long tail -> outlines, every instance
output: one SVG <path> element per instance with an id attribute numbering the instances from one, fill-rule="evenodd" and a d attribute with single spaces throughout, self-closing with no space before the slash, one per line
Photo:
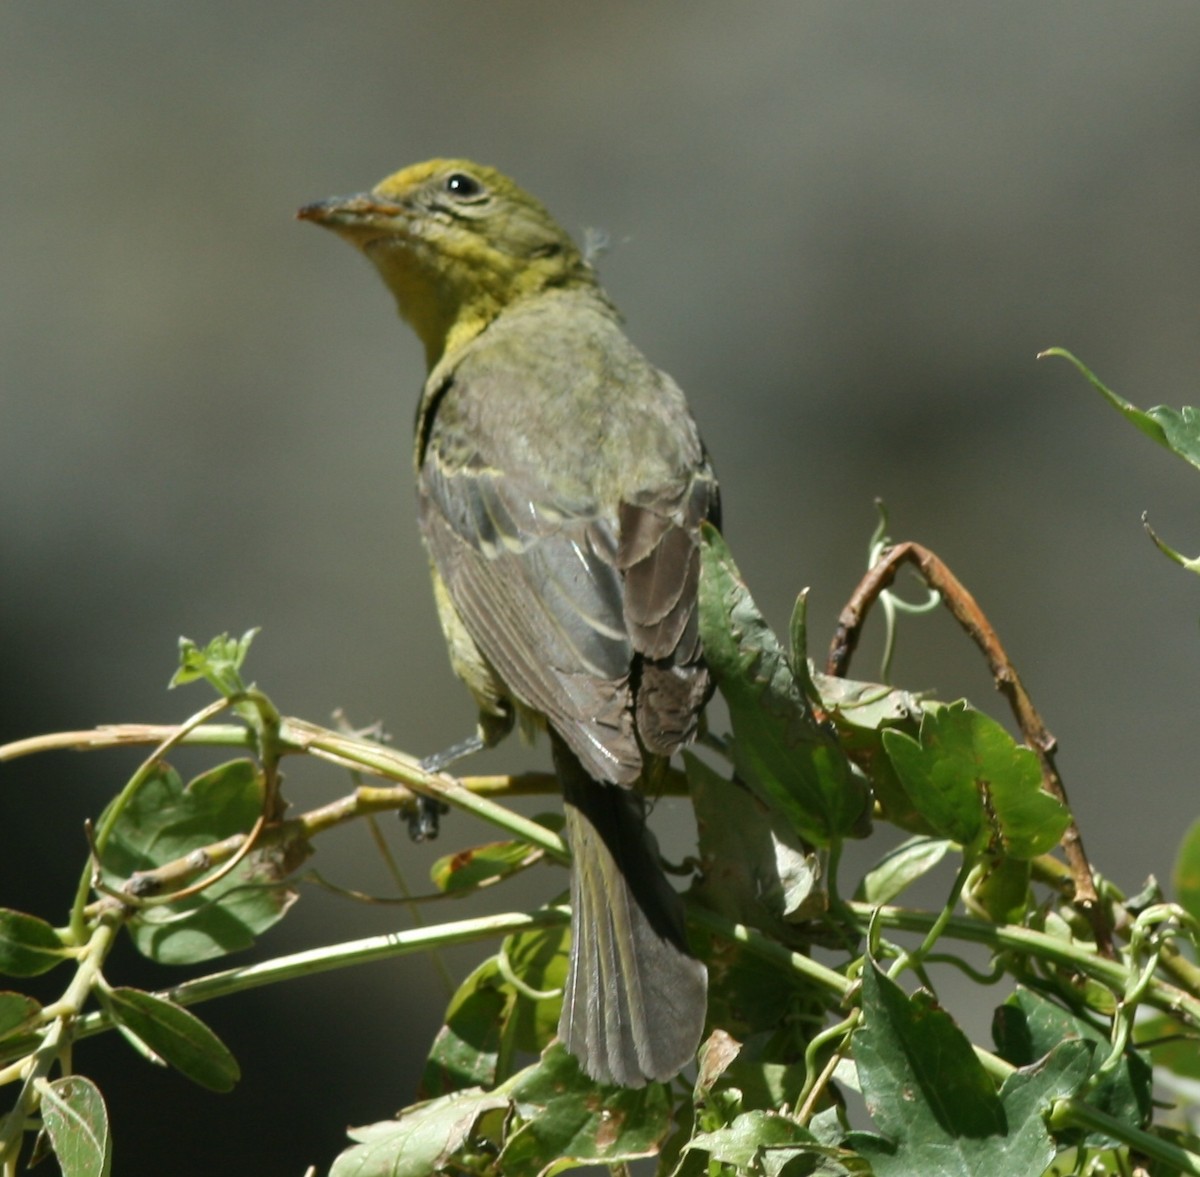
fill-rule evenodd
<path id="1" fill-rule="evenodd" d="M 571 877 L 572 941 L 559 1036 L 592 1079 L 638 1088 L 648 1080 L 669 1080 L 694 1058 L 706 1015 L 707 974 L 704 965 L 688 952 L 682 902 L 661 871 L 652 834 L 646 829 L 641 798 L 633 789 L 593 781 L 558 736 L 552 733 L 553 756 L 564 793 L 567 837 L 574 857 Z"/>

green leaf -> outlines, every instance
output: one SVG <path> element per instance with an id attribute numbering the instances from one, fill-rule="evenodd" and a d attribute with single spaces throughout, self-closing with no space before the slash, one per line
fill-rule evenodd
<path id="1" fill-rule="evenodd" d="M 509 1102 L 503 1097 L 477 1089 L 471 1089 L 412 1106 L 392 1120 L 352 1129 L 349 1136 L 359 1143 L 338 1155 L 330 1171 L 330 1177 L 424 1177 L 444 1171 L 449 1160 L 467 1142 L 478 1119 L 488 1111 L 507 1108 Z"/>
<path id="2" fill-rule="evenodd" d="M 565 924 L 513 934 L 504 940 L 502 950 L 509 970 L 525 989 L 520 993 L 510 986 L 510 990 L 518 997 L 512 1008 L 512 1041 L 515 1048 L 537 1054 L 556 1035 L 568 965 L 570 927 Z M 549 996 L 530 996 L 543 993 Z"/>
<path id="3" fill-rule="evenodd" d="M 987 846 L 1017 859 L 1030 859 L 1054 847 L 1069 823 L 1070 816 L 1059 802 L 1041 789 L 1041 770 L 1034 752 L 1016 742 L 997 722 L 962 701 L 925 711 L 918 740 L 898 731 L 886 731 L 882 740 L 900 779 L 917 810 L 941 837 L 948 837 L 976 855 Z"/>
<path id="4" fill-rule="evenodd" d="M 842 746 L 850 758 L 867 775 L 882 816 L 888 821 L 912 833 L 929 835 L 933 831 L 914 807 L 903 787 L 884 748 L 883 735 L 887 730 L 900 730 L 916 738 L 923 712 L 921 700 L 911 693 L 879 684 L 855 681 L 814 672 L 812 676 L 823 710 L 833 724 Z"/>
<path id="5" fill-rule="evenodd" d="M 244 759 L 226 763 L 184 785 L 174 770 L 164 764 L 150 776 L 120 814 L 102 854 L 102 876 L 110 887 L 118 888 L 137 871 L 150 870 L 226 838 L 250 831 L 261 811 L 263 783 L 257 765 Z M 166 964 L 194 963 L 250 947 L 257 936 L 282 918 L 297 896 L 281 882 L 309 852 L 307 844 L 299 841 L 253 851 L 231 872 L 200 893 L 180 901 L 144 908 L 129 922 L 129 932 L 138 950 L 149 957 Z"/>
<path id="6" fill-rule="evenodd" d="M 1143 1019 L 1139 1018 L 1137 1025 L 1137 1035 L 1140 1051 L 1149 1054 L 1155 1068 L 1161 1068 L 1187 1079 L 1200 1081 L 1200 1039 L 1193 1030 L 1168 1015 L 1156 1012 Z"/>
<path id="7" fill-rule="evenodd" d="M 868 818 L 869 793 L 863 781 L 853 774 L 849 761 L 829 730 L 819 724 L 782 648 L 758 611 L 722 538 L 712 527 L 704 527 L 698 615 L 705 656 L 729 709 L 734 737 L 734 761 L 739 777 L 808 841 L 825 846 L 835 839 L 859 833 Z"/>
<path id="8" fill-rule="evenodd" d="M 994 1154 L 1003 1164 L 1002 1172 L 1008 1177 L 1039 1177 L 1057 1150 L 1046 1123 L 1046 1114 L 1057 1100 L 1075 1095 L 1086 1081 L 1092 1057 L 1091 1045 L 1076 1039 L 1058 1043 L 1042 1060 L 1013 1072 L 1003 1083 L 1000 1094 L 1008 1125 L 1007 1141 Z"/>
<path id="9" fill-rule="evenodd" d="M 462 983 L 450 1001 L 443 1026 L 436 1037 L 423 1074 L 421 1091 L 423 1096 L 437 1096 L 476 1085 L 491 1086 L 511 1073 L 512 1057 L 517 1050 L 538 1055 L 556 1034 L 567 967 L 569 927 L 563 924 L 506 937 L 499 954 L 483 962 Z"/>
<path id="10" fill-rule="evenodd" d="M 90 1080 L 78 1075 L 71 1075 L 52 1082 L 39 1085 L 41 1095 L 43 1120 L 63 1177 L 109 1177 L 112 1164 L 112 1146 L 106 1110 L 100 1091 Z"/>
<path id="11" fill-rule="evenodd" d="M 974 1177 L 982 1173 L 1003 1173 L 1007 1177 L 1040 1177 L 1056 1151 L 1043 1117 L 1054 1100 L 1074 1093 L 1086 1078 L 1091 1045 L 1076 1041 L 1064 1042 L 1037 1065 L 1012 1074 L 997 1093 L 967 1039 L 947 1015 L 922 994 L 912 1000 L 871 961 L 863 971 L 863 1027 L 854 1034 L 852 1047 L 868 1109 L 886 1137 L 854 1132 L 845 1141 L 869 1160 L 876 1177 Z"/>
<path id="12" fill-rule="evenodd" d="M 736 922 L 744 923 L 770 931 L 783 932 L 779 925 L 784 921 L 816 917 L 824 911 L 824 894 L 817 887 L 820 871 L 815 855 L 767 807 L 737 781 L 728 780 L 691 753 L 683 755 L 697 821 L 699 849 L 702 868 L 694 892 L 704 905 Z"/>
<path id="13" fill-rule="evenodd" d="M 672 1127 L 670 1087 L 654 1082 L 635 1090 L 597 1085 L 580 1071 L 577 1061 L 558 1043 L 547 1049 L 539 1063 L 527 1070 L 513 1088 L 513 1101 L 525 1122 L 507 1139 L 498 1161 L 498 1169 L 508 1177 L 537 1177 L 552 1166 L 554 1171 L 589 1164 L 615 1165 L 658 1154 Z"/>
<path id="14" fill-rule="evenodd" d="M 911 999 L 871 961 L 863 970 L 863 1026 L 853 1035 L 852 1048 L 866 1102 L 873 1119 L 885 1133 L 899 1141 L 919 1131 L 925 1138 L 943 1137 L 981 1139 L 1002 1133 L 1006 1125 L 999 1096 L 965 1036 L 948 1016 L 925 993 Z"/>
<path id="15" fill-rule="evenodd" d="M 1109 1052 L 1108 1036 L 1089 1023 L 1025 987 L 1018 988 L 996 1011 L 993 1020 L 993 1038 L 1002 1057 L 1017 1066 L 1027 1065 L 1051 1051 L 1057 1043 L 1071 1038 L 1089 1044 L 1094 1052 L 1090 1071 L 1104 1062 Z M 1096 1082 L 1086 1094 L 1086 1102 L 1122 1123 L 1136 1128 L 1143 1126 L 1151 1111 L 1152 1075 L 1150 1066 L 1140 1054 L 1129 1050 L 1115 1069 Z M 1110 1142 L 1103 1136 L 1092 1134 L 1086 1139 L 1089 1144 L 1102 1145 Z"/>
<path id="16" fill-rule="evenodd" d="M 18 1035 L 30 1029 L 36 1022 L 41 1010 L 40 1004 L 34 998 L 18 993 L 5 991 L 0 993 L 0 1040 Z"/>
<path id="17" fill-rule="evenodd" d="M 64 948 L 60 937 L 53 927 L 41 919 L 10 909 L 0 909 L 0 974 L 21 977 L 31 977 L 47 972 L 71 956 Z"/>
<path id="18" fill-rule="evenodd" d="M 120 987 L 103 993 L 102 1002 L 116 1021 L 159 1057 L 197 1084 L 218 1092 L 230 1091 L 240 1077 L 240 1069 L 232 1054 L 214 1032 L 197 1017 L 182 1007 L 149 993 L 132 988 Z"/>
<path id="19" fill-rule="evenodd" d="M 889 851 L 863 878 L 856 893 L 857 900 L 877 905 L 888 903 L 909 886 L 934 868 L 944 857 L 953 843 L 947 839 L 915 836 Z"/>
<path id="20" fill-rule="evenodd" d="M 243 693 L 247 688 L 241 677 L 240 670 L 253 640 L 260 630 L 255 628 L 248 631 L 239 639 L 234 639 L 225 634 L 215 637 L 202 649 L 190 639 L 181 637 L 179 641 L 179 667 L 168 685 L 171 689 L 201 679 L 207 680 L 218 693 L 227 697 Z"/>
<path id="21" fill-rule="evenodd" d="M 521 871 L 544 858 L 544 852 L 523 841 L 498 841 L 478 846 L 466 848 L 436 860 L 430 870 L 432 883 L 441 891 L 451 895 L 468 893 L 496 883 Z"/>
<path id="22" fill-rule="evenodd" d="M 1031 864 L 1026 860 L 985 854 L 972 871 L 968 881 L 964 897 L 969 909 L 997 923 L 1020 923 L 1029 907 L 1030 895 Z"/>
<path id="23" fill-rule="evenodd" d="M 742 1113 L 729 1125 L 714 1131 L 697 1133 L 684 1150 L 699 1149 L 709 1154 L 713 1161 L 734 1166 L 741 1172 L 764 1172 L 764 1153 L 784 1146 L 790 1158 L 800 1152 L 816 1152 L 816 1142 L 811 1133 L 791 1119 L 774 1111 L 756 1109 Z M 796 1145 L 808 1147 L 799 1150 Z"/>
<path id="24" fill-rule="evenodd" d="M 1187 830 L 1182 840 L 1174 863 L 1172 876 L 1174 888 L 1180 904 L 1193 918 L 1200 920 L 1200 819 L 1196 819 Z"/>
<path id="25" fill-rule="evenodd" d="M 1200 467 L 1200 410 L 1188 405 L 1179 410 L 1160 405 L 1143 411 L 1108 388 L 1083 364 L 1069 352 L 1057 347 L 1043 351 L 1042 356 L 1057 356 L 1068 360 L 1117 411 L 1147 436 L 1194 466 Z"/>
<path id="26" fill-rule="evenodd" d="M 420 1094 L 427 1099 L 476 1086 L 491 1087 L 496 1083 L 504 1031 L 510 1021 L 516 997 L 515 991 L 504 980 L 495 957 L 484 962 L 467 977 L 453 996 L 442 1028 L 436 1036 L 424 1069 Z"/>

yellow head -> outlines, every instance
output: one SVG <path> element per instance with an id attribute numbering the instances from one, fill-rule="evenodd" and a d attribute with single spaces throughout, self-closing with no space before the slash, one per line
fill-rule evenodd
<path id="1" fill-rule="evenodd" d="M 567 233 L 561 229 L 541 204 L 496 169 L 463 160 L 438 159 L 410 166 L 384 179 L 369 193 L 324 201 L 301 208 L 297 215 L 333 230 L 360 249 L 375 265 L 397 301 L 399 311 L 422 340 L 431 369 L 443 353 L 465 344 L 511 303 L 551 287 L 595 283 L 593 272 Z"/>

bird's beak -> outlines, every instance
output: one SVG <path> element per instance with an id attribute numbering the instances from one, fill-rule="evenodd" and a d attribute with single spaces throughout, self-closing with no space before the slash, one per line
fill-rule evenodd
<path id="1" fill-rule="evenodd" d="M 337 197 L 305 205 L 296 212 L 297 219 L 309 221 L 335 231 L 361 247 L 382 235 L 402 233 L 407 226 L 408 216 L 404 206 L 382 199 L 370 192 L 347 197 Z"/>

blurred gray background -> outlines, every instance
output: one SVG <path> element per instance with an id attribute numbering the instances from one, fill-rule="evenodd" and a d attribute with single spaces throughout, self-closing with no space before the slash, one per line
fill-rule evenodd
<path id="1" fill-rule="evenodd" d="M 893 536 L 931 545 L 978 596 L 1061 745 L 1060 764 L 1094 861 L 1126 888 L 1168 872 L 1176 843 L 1193 812 L 1195 701 L 1200 679 L 1199 585 L 1151 549 L 1139 512 L 1186 552 L 1200 548 L 1194 472 L 1129 429 L 1062 361 L 1034 361 L 1040 348 L 1063 344 L 1136 403 L 1196 403 L 1200 358 L 1200 8 L 1185 4 L 561 3 L 119 4 L 0 7 L 0 649 L 3 653 L 0 740 L 111 721 L 177 721 L 209 700 L 202 687 L 167 695 L 177 639 L 263 626 L 249 669 L 285 712 L 322 722 L 339 705 L 359 724 L 382 718 L 398 746 L 422 755 L 464 736 L 474 717 L 445 662 L 414 524 L 408 439 L 423 359 L 374 274 L 343 244 L 291 219 L 300 203 L 365 188 L 399 166 L 433 155 L 466 155 L 508 170 L 574 230 L 603 229 L 612 241 L 601 271 L 634 339 L 687 390 L 724 482 L 727 535 L 761 606 L 778 629 L 806 584 L 814 652 L 822 653 L 840 606 L 862 573 L 878 495 L 887 500 Z M 83 1045 L 76 1062 L 110 1092 L 120 1172 L 296 1174 L 335 1155 L 346 1122 L 379 1119 L 408 1101 L 444 999 L 428 962 L 414 959 L 259 992 L 205 1008 L 247 1072 L 234 1097 L 213 1097 L 147 1067 L 115 1041 Z M 123 781 L 131 756 L 49 756 L 0 768 L 1 901 L 61 921 L 85 852 L 80 825 Z M 896 678 L 1003 713 L 980 661 L 946 617 L 904 626 Z M 261 947 L 268 954 L 393 927 L 408 917 L 311 895 Z M 321 868 L 341 882 L 386 891 L 362 830 L 322 844 Z M 347 790 L 345 776 L 300 765 L 290 776 L 293 805 L 306 807 Z M 566 884 L 561 872 L 542 871 L 499 905 L 538 902 Z M 122 953 L 112 979 L 156 986 L 164 977 Z M 546 763 L 512 745 L 477 763 L 497 770 Z M 441 849 L 489 835 L 461 818 L 450 820 Z M 422 891 L 425 865 L 396 829 L 393 841 Z M 482 955 L 479 948 L 449 958 L 460 974 Z"/>

